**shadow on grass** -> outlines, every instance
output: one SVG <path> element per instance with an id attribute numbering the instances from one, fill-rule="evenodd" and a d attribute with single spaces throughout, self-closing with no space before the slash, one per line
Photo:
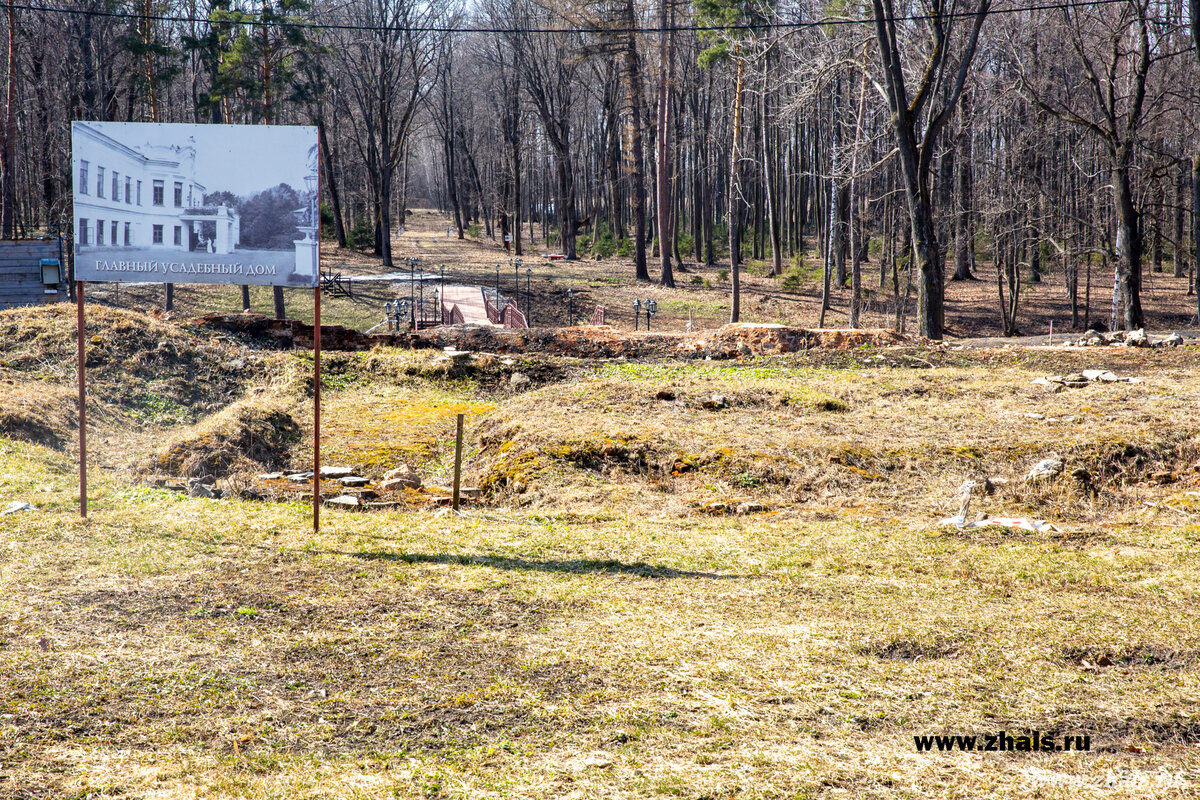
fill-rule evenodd
<path id="1" fill-rule="evenodd" d="M 429 563 L 468 566 L 483 566 L 508 570 L 577 573 L 623 574 L 653 579 L 684 578 L 728 579 L 745 579 L 755 577 L 750 575 L 724 574 L 676 569 L 639 562 L 627 563 L 611 559 L 607 560 L 585 559 L 536 561 L 519 558 L 496 556 L 471 556 L 443 553 L 400 553 L 385 551 L 361 551 L 352 554 L 355 558 L 410 563 Z"/>

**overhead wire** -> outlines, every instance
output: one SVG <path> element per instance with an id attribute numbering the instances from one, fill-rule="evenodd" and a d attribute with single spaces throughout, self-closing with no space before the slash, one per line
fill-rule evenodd
<path id="1" fill-rule="evenodd" d="M 818 27 L 874 24 L 880 20 L 888 22 L 912 22 L 976 17 L 979 11 L 958 11 L 935 14 L 900 15 L 882 18 L 868 17 L 859 19 L 838 17 L 818 20 L 780 20 L 728 25 L 705 25 L 701 24 L 634 27 L 510 27 L 359 25 L 346 23 L 326 23 L 309 20 L 212 19 L 208 17 L 158 14 L 140 14 L 112 10 L 56 7 L 23 3 L 0 2 L 0 9 L 51 14 L 75 15 L 128 20 L 197 24 L 245 24 L 259 27 L 298 28 L 316 30 L 405 33 L 412 32 L 458 34 L 529 35 L 574 33 L 593 34 L 641 34 L 683 32 L 748 32 L 772 30 L 792 30 Z M 1127 3 L 1131 0 L 1087 0 L 1087 2 L 1055 2 L 990 9 L 988 15 L 1008 14 L 1070 9 Z"/>

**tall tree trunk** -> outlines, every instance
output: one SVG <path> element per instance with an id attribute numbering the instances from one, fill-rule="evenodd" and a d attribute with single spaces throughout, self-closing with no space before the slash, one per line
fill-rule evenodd
<path id="1" fill-rule="evenodd" d="M 768 87 L 764 85 L 764 95 L 762 99 L 762 125 L 764 133 L 763 161 L 764 187 L 767 208 L 769 244 L 771 251 L 771 275 L 782 275 L 782 244 L 780 226 L 778 176 L 775 147 L 771 144 L 778 139 L 772 137 L 769 114 L 769 95 Z"/>
<path id="2" fill-rule="evenodd" d="M 646 249 L 646 196 L 643 139 L 642 107 L 644 92 L 644 85 L 641 62 L 637 49 L 637 39 L 633 31 L 637 18 L 633 0 L 627 0 L 623 9 L 624 23 L 630 29 L 623 50 L 624 56 L 630 119 L 627 129 L 628 143 L 626 155 L 631 176 L 631 198 L 633 210 L 635 279 L 649 282 Z"/>
<path id="3" fill-rule="evenodd" d="M 1187 247 L 1184 241 L 1184 213 L 1185 203 L 1184 196 L 1185 172 L 1181 168 L 1176 175 L 1175 184 L 1175 193 L 1173 217 L 1173 277 L 1178 278 L 1185 277 L 1187 266 Z"/>
<path id="4" fill-rule="evenodd" d="M 973 152 L 972 126 L 973 122 L 971 96 L 970 92 L 964 92 L 961 101 L 962 117 L 959 122 L 956 139 L 957 155 L 955 160 L 957 169 L 956 192 L 956 204 L 954 221 L 955 261 L 955 270 L 952 280 L 976 280 L 973 271 L 975 265 L 972 216 L 973 206 L 972 178 Z"/>
<path id="5" fill-rule="evenodd" d="M 522 168 L 519 135 L 513 137 L 510 141 L 510 146 L 513 174 L 513 251 L 516 256 L 523 255 L 521 224 L 522 220 Z"/>
<path id="6" fill-rule="evenodd" d="M 1134 330 L 1144 326 L 1144 317 L 1140 301 L 1142 242 L 1138 213 L 1133 197 L 1131 167 L 1133 151 L 1130 144 L 1122 144 L 1117 147 L 1116 165 L 1112 173 L 1113 189 L 1117 220 L 1116 248 L 1118 260 L 1116 270 L 1119 299 L 1121 307 L 1119 320 L 1126 330 Z"/>
<path id="7" fill-rule="evenodd" d="M 334 156 L 326 132 L 323 118 L 319 118 L 317 122 L 318 132 L 323 157 L 321 163 L 324 170 L 325 184 L 329 192 L 331 203 L 331 209 L 334 220 L 336 239 L 339 247 L 346 248 L 346 235 L 342 210 L 341 199 L 334 168 Z"/>
<path id="8" fill-rule="evenodd" d="M 1192 263 L 1195 268 L 1196 280 L 1200 283 L 1200 150 L 1199 148 L 1192 158 L 1191 186 L 1192 192 L 1192 240 L 1193 258 Z M 1200 0 L 1192 0 L 1193 26 L 1200 24 L 1195 21 L 1195 14 L 1200 12 Z M 1200 318 L 1200 288 L 1196 291 L 1198 320 Z"/>
<path id="9" fill-rule="evenodd" d="M 669 46 L 667 0 L 659 0 L 660 39 L 659 44 L 661 71 L 657 102 L 657 198 L 656 202 L 660 268 L 660 285 L 673 288 L 674 284 L 671 260 L 673 249 L 667 239 L 672 230 L 670 217 L 673 207 L 670 189 L 671 153 L 671 121 L 670 86 L 673 79 L 673 48 Z"/>
<path id="10" fill-rule="evenodd" d="M 731 276 L 732 289 L 730 323 L 740 322 L 740 234 L 738 218 L 740 209 L 739 203 L 740 187 L 740 155 L 743 100 L 743 83 L 744 65 L 740 53 L 740 45 L 735 45 L 736 72 L 734 94 L 734 110 L 732 140 L 730 155 L 730 177 L 728 191 L 728 216 Z"/>
<path id="11" fill-rule="evenodd" d="M 1192 159 L 1192 216 L 1193 262 L 1198 287 L 1196 291 L 1198 321 L 1200 321 L 1200 145 L 1198 143 Z M 1189 0 L 1189 25 L 1192 38 L 1193 55 L 1199 68 L 1200 66 L 1200 0 Z"/>

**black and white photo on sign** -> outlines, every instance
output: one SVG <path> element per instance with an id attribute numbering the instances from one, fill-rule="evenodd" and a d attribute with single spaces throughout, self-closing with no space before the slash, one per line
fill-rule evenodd
<path id="1" fill-rule="evenodd" d="M 86 281 L 137 281 L 315 286 L 318 279 L 317 133 L 314 127 L 91 122 L 72 123 L 76 277 Z"/>

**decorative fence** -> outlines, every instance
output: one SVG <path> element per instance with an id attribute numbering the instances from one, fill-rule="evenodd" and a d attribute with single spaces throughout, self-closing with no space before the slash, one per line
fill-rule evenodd
<path id="1" fill-rule="evenodd" d="M 514 329 L 528 329 L 529 327 L 526 316 L 517 307 L 515 303 L 509 303 L 504 309 L 502 313 L 504 327 Z"/>
<path id="2" fill-rule="evenodd" d="M 591 324 L 598 326 L 606 325 L 606 310 L 604 305 L 597 305 L 592 317 L 592 320 Z"/>

